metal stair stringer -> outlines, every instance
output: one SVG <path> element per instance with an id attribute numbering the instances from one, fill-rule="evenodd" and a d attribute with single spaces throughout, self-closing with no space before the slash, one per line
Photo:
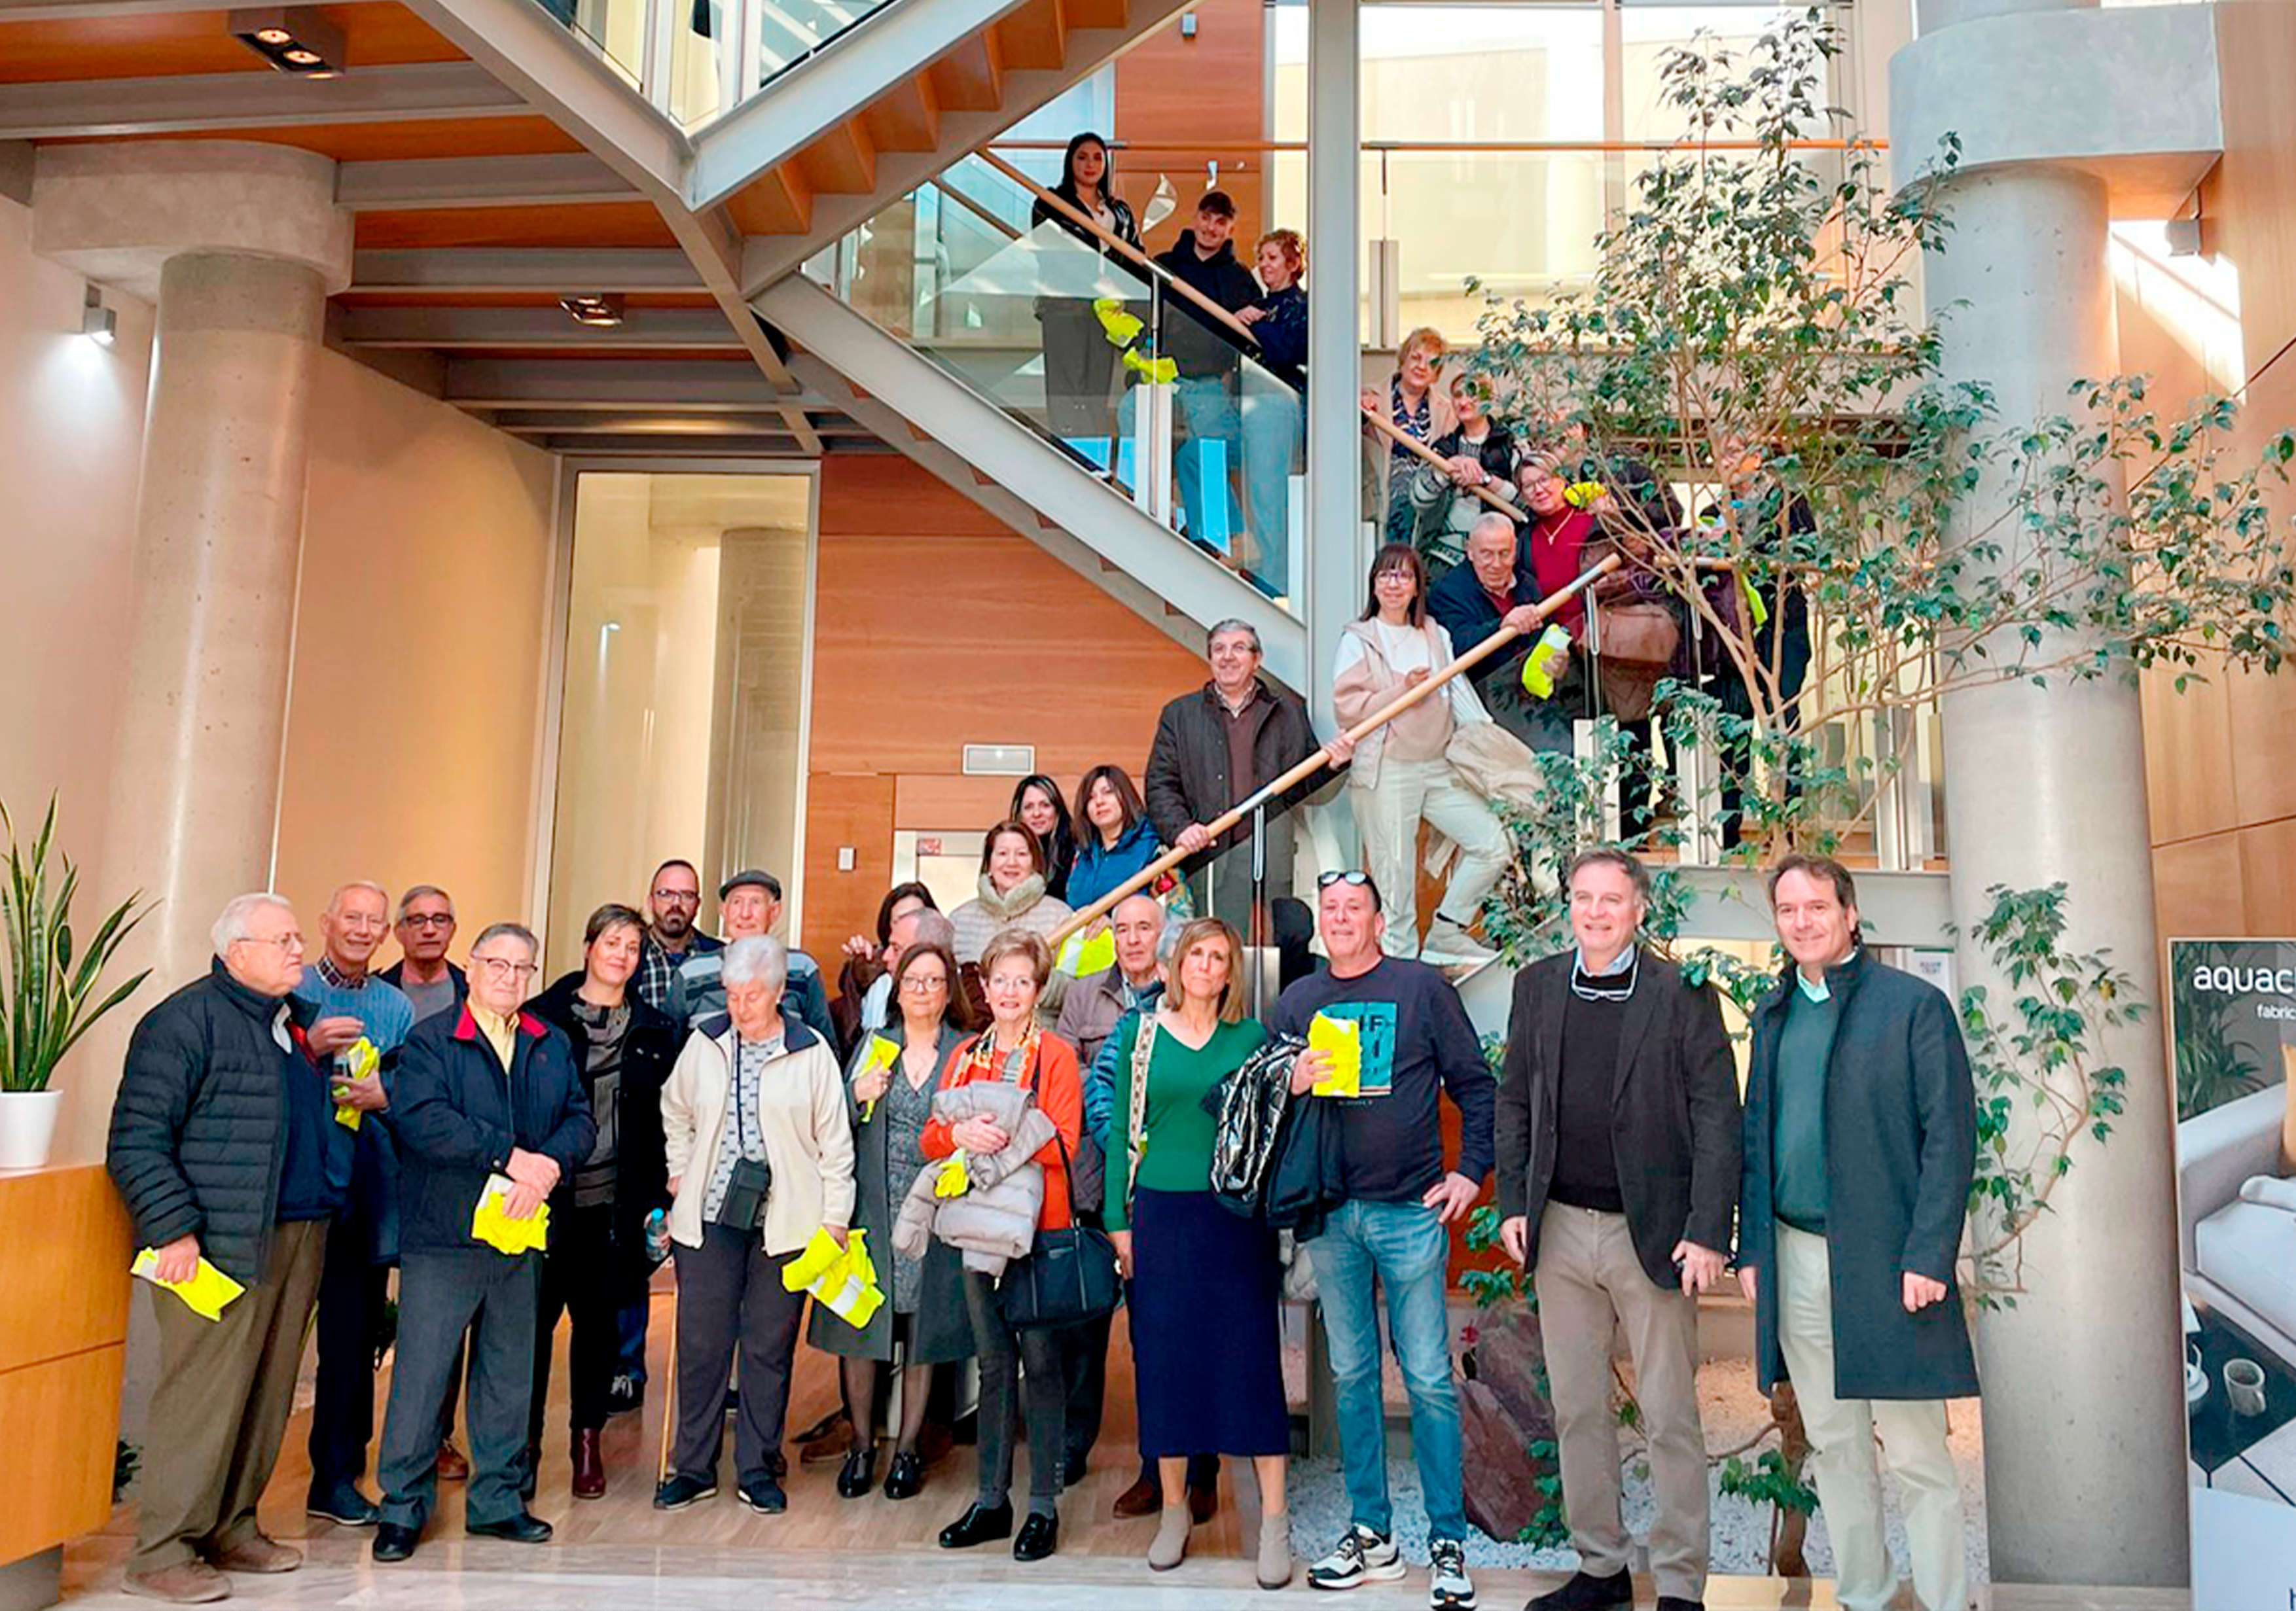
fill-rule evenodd
<path id="1" fill-rule="evenodd" d="M 1303 625 L 1231 570 L 1136 507 L 1129 499 L 994 404 L 802 275 L 790 275 L 751 299 L 757 312 L 801 349 L 790 365 L 809 389 L 835 397 L 840 409 L 876 431 L 884 441 L 1052 554 L 1194 653 L 1202 652 L 1204 629 L 1223 619 L 1246 620 L 1260 634 L 1268 674 L 1295 691 L 1306 689 L 1306 637 Z"/>

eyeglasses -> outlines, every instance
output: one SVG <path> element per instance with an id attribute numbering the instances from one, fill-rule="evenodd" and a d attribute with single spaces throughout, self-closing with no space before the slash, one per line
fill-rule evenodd
<path id="1" fill-rule="evenodd" d="M 305 936 L 299 932 L 291 931 L 279 936 L 267 937 L 245 936 L 231 943 L 274 946 L 283 953 L 302 949 L 306 945 Z"/>
<path id="2" fill-rule="evenodd" d="M 699 904 L 700 895 L 698 891 L 693 892 L 656 888 L 652 893 L 652 898 L 658 904 Z"/>
<path id="3" fill-rule="evenodd" d="M 939 976 L 910 975 L 903 979 L 901 987 L 904 992 L 922 994 L 947 991 L 948 987 L 947 979 Z"/>
<path id="4" fill-rule="evenodd" d="M 452 913 L 406 913 L 398 920 L 400 923 L 411 928 L 451 928 L 455 920 Z"/>
<path id="5" fill-rule="evenodd" d="M 496 978 L 507 977 L 523 978 L 537 972 L 537 966 L 531 962 L 512 961 L 496 957 L 474 957 L 471 959 L 472 966 L 481 970 L 488 977 Z"/>

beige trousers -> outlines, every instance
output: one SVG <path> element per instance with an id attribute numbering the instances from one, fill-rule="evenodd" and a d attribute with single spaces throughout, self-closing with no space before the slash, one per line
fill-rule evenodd
<path id="1" fill-rule="evenodd" d="M 1708 1572 L 1710 1537 L 1709 1468 L 1694 1381 L 1698 1354 L 1695 1301 L 1653 1283 L 1636 1256 L 1625 1215 L 1549 1203 L 1542 1214 L 1534 1281 L 1554 1416 L 1564 1500 L 1573 1542 L 1587 1573 L 1605 1576 L 1627 1568 L 1631 1541 L 1621 1517 L 1621 1458 L 1612 1398 L 1611 1350 L 1614 1328 L 1622 1326 L 1628 1343 L 1657 1502 L 1649 1550 L 1657 1593 L 1701 1600 Z"/>
<path id="2" fill-rule="evenodd" d="M 1944 1401 L 1841 1400 L 1834 1396 L 1835 1370 L 1828 1243 L 1779 1222 L 1776 1230 L 1780 1342 L 1812 1449 L 1810 1465 L 1837 1567 L 1837 1599 L 1844 1611 L 1883 1611 L 1898 1583 L 1887 1540 L 1877 1463 L 1877 1437 L 1902 1488 L 1914 1586 L 1923 1611 L 1965 1611 L 1969 1598 L 1959 1475 L 1948 1445 Z"/>
<path id="3" fill-rule="evenodd" d="M 127 1569 L 145 1574 L 223 1552 L 255 1536 L 257 1506 L 274 1468 L 290 1414 L 307 1329 L 316 1304 L 328 1227 L 326 1221 L 285 1223 L 275 1228 L 266 1278 L 226 1306 L 215 1322 L 198 1317 L 174 1294 L 151 1287 L 160 1349 L 160 1372 L 151 1398 L 144 1463 L 136 1485 L 140 1504 L 137 1540 Z"/>

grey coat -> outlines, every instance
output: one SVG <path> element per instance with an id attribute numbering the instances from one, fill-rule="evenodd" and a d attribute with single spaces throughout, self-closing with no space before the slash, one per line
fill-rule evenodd
<path id="1" fill-rule="evenodd" d="M 816 1304 L 812 1306 L 807 1338 L 816 1347 L 840 1356 L 890 1362 L 894 1354 L 890 1260 L 894 1255 L 891 1231 L 896 1198 L 891 1183 L 899 1180 L 903 1198 L 920 1162 L 933 1173 L 931 1160 L 891 1157 L 890 1125 L 875 1116 L 865 1120 L 860 1104 L 850 1100 L 851 1084 L 868 1050 L 865 1035 L 846 1066 L 849 1115 L 855 1137 L 857 1201 L 854 1228 L 865 1231 L 887 1298 L 864 1327 L 856 1329 Z M 922 1260 L 922 1280 L 904 1364 L 925 1366 L 970 1358 L 977 1351 L 960 1280 L 961 1264 L 956 1250 L 936 1239 L 931 1242 Z M 944 1021 L 928 1091 L 937 1094 L 955 1051 L 970 1037 Z M 879 1032 L 897 1044 L 904 1043 L 903 1027 L 898 1020 Z M 906 1077 L 896 1067 L 894 1079 Z"/>
<path id="2" fill-rule="evenodd" d="M 1975 1095 L 1966 1051 L 1949 1002 L 1927 982 L 1870 959 L 1863 949 L 1826 975 L 1841 1011 L 1826 1077 L 1824 1127 L 1836 1396 L 1846 1399 L 1931 1400 L 1975 1394 L 1980 1387 L 1955 1269 L 1975 1164 Z M 1755 1010 L 1745 1116 L 1739 1262 L 1757 1272 L 1756 1365 L 1764 1391 L 1786 1374 L 1778 1340 L 1773 1157 L 1777 1043 L 1792 981 L 1790 976 Z M 1947 1296 L 1914 1314 L 1902 1306 L 1902 1274 L 1910 1272 L 1944 1282 Z"/>
<path id="3" fill-rule="evenodd" d="M 1034 1245 L 1045 1188 L 1043 1168 L 1033 1157 L 1058 1134 L 1053 1120 L 1037 1106 L 1033 1092 L 1021 1086 L 987 1080 L 937 1092 L 933 1104 L 934 1118 L 947 1124 L 980 1116 L 991 1119 L 1011 1139 L 994 1155 L 964 1155 L 971 1187 L 964 1194 L 946 1199 L 935 1196 L 938 1166 L 920 1173 L 898 1211 L 892 1239 L 896 1250 L 921 1258 L 934 1239 L 961 1249 L 964 1269 L 997 1278 L 1010 1261 L 1025 1255 Z"/>

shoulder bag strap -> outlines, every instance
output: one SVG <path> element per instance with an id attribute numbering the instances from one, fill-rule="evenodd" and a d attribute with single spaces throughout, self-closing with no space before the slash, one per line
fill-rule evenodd
<path id="1" fill-rule="evenodd" d="M 1159 1026 L 1153 1007 L 1140 1009 L 1140 1027 L 1136 1030 L 1132 1056 L 1128 1137 L 1128 1172 L 1126 1186 L 1126 1202 L 1128 1214 L 1136 1177 L 1145 1146 L 1145 1127 L 1149 1070 Z"/>

